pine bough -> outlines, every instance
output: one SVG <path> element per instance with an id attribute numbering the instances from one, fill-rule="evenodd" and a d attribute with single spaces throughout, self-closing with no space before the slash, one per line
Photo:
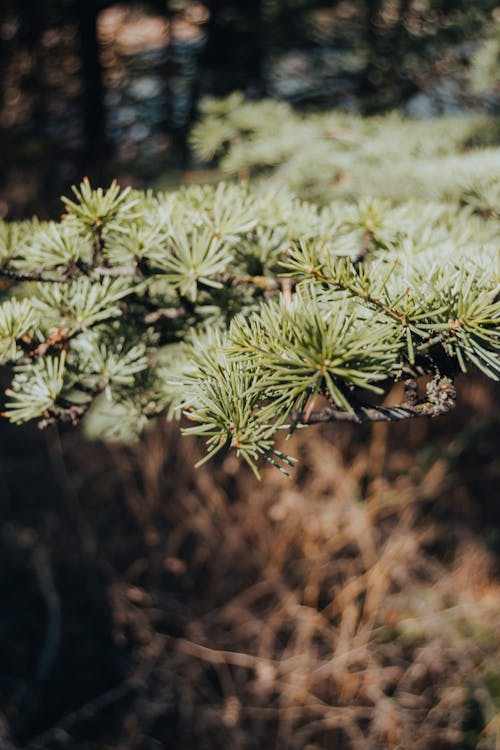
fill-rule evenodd
<path id="1" fill-rule="evenodd" d="M 414 201 L 399 205 L 378 199 L 338 202 L 323 207 L 300 201 L 287 192 L 234 184 L 184 188 L 169 194 L 139 193 L 113 185 L 107 190 L 93 190 L 86 179 L 71 199 L 63 199 L 67 210 L 60 222 L 24 222 L 0 225 L 0 359 L 11 368 L 12 380 L 5 397 L 4 416 L 15 423 L 38 419 L 41 427 L 56 421 L 76 423 L 84 417 L 90 433 L 125 440 L 141 431 L 150 417 L 166 411 L 170 417 L 183 415 L 189 420 L 184 432 L 204 436 L 208 447 L 206 459 L 229 445 L 256 470 L 261 456 L 282 469 L 292 461 L 275 446 L 277 432 L 316 422 L 394 420 L 444 414 L 455 404 L 455 375 L 476 368 L 489 378 L 499 379 L 500 262 L 497 213 L 481 204 L 475 191 L 466 205 Z M 384 398 L 396 381 L 404 381 L 404 400 L 399 406 L 383 406 Z M 426 392 L 419 397 L 416 380 L 426 375 Z"/>
<path id="2" fill-rule="evenodd" d="M 190 136 L 192 148 L 199 159 L 213 163 L 225 177 L 241 176 L 286 186 L 301 198 L 323 204 L 339 198 L 351 198 L 369 194 L 398 201 L 419 198 L 423 200 L 461 201 L 465 194 L 478 189 L 482 202 L 498 212 L 498 180 L 491 180 L 500 173 L 500 127 L 498 117 L 482 115 L 451 116 L 427 120 L 406 118 L 399 112 L 365 118 L 336 110 L 313 114 L 296 113 L 287 103 L 269 100 L 247 103 L 242 94 L 236 92 L 223 99 L 204 98 L 200 103 L 201 115 Z"/>

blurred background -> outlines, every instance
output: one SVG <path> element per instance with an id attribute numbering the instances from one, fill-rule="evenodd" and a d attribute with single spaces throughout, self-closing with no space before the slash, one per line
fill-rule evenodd
<path id="1" fill-rule="evenodd" d="M 161 420 L 137 444 L 129 447 L 86 441 L 78 431 L 0 425 L 0 749 L 157 750 L 416 748 L 500 748 L 500 653 L 498 387 L 470 376 L 462 384 L 458 411 L 433 423 L 321 427 L 293 437 L 299 467 L 290 481 L 265 468 L 261 484 L 231 456 L 194 472 L 193 462 L 203 449 Z M 414 118 L 477 114 L 500 115 L 500 8 L 494 0 L 338 0 L 256 0 L 113 2 L 94 0 L 2 0 L 0 11 L 0 218 L 21 219 L 34 214 L 54 218 L 60 213 L 59 196 L 86 174 L 95 183 L 167 188 L 218 177 L 216 164 L 201 164 L 190 150 L 188 135 L 197 119 L 200 98 L 241 90 L 249 101 L 271 96 L 308 112 L 335 108 L 366 116 L 397 109 Z"/>
<path id="2" fill-rule="evenodd" d="M 329 3 L 319 0 L 244 0 L 119 2 L 98 0 L 3 0 L 0 12 L 0 136 L 2 145 L 0 178 L 1 214 L 17 218 L 33 212 L 54 214 L 58 209 L 57 196 L 85 174 L 99 182 L 116 177 L 139 186 L 151 186 L 158 178 L 175 183 L 182 171 L 196 166 L 186 146 L 186 136 L 197 113 L 197 102 L 202 95 L 225 95 L 239 88 L 249 100 L 269 96 L 289 101 L 301 108 L 340 108 L 354 113 L 371 114 L 399 108 L 419 118 L 476 111 L 499 112 L 498 62 L 500 11 L 493 0 L 474 2 L 447 0 L 349 0 Z"/>

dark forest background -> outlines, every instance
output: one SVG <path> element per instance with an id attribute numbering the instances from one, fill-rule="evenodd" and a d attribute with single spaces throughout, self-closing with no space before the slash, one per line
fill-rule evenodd
<path id="1" fill-rule="evenodd" d="M 100 0 L 3 0 L 0 10 L 0 189 L 3 201 L 1 211 L 12 219 L 34 211 L 55 213 L 59 194 L 85 174 L 100 183 L 116 176 L 140 186 L 151 185 L 165 170 L 193 168 L 185 137 L 196 114 L 198 98 L 204 95 L 223 95 L 240 88 L 251 99 L 268 95 L 289 100 L 301 108 L 336 107 L 370 114 L 400 107 L 420 117 L 476 110 L 494 111 L 498 104 L 498 91 L 491 87 L 479 95 L 470 89 L 470 64 L 479 46 L 497 25 L 494 0 L 471 3 L 466 0 L 342 0 L 330 3 L 313 0 L 232 0 L 205 2 L 181 0 L 118 3 Z"/>

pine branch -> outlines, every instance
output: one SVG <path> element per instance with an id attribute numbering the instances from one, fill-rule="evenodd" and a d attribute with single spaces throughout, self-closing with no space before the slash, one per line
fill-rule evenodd
<path id="1" fill-rule="evenodd" d="M 496 187 L 488 182 L 446 204 L 429 201 L 398 204 L 372 196 L 320 206 L 300 200 L 277 184 L 192 186 L 167 194 L 138 193 L 113 185 L 107 190 L 93 190 L 86 179 L 66 202 L 67 214 L 61 222 L 0 223 L 0 275 L 7 279 L 0 302 L 0 358 L 14 371 L 3 414 L 14 423 L 37 419 L 42 427 L 55 422 L 79 423 L 82 419 L 93 435 L 134 440 L 150 418 L 162 412 L 177 419 L 183 412 L 192 424 L 184 430 L 207 440 L 207 459 L 225 449 L 235 450 L 257 474 L 262 457 L 282 471 L 293 461 L 276 448 L 276 435 L 280 430 L 327 421 L 364 422 L 442 416 L 455 406 L 453 376 L 477 367 L 488 378 L 500 379 L 500 275 L 497 213 L 482 210 L 471 201 L 493 204 Z M 376 406 L 358 401 L 363 393 L 377 394 L 380 404 L 395 382 L 405 379 L 405 399 L 398 407 Z M 289 110 L 268 102 L 239 112 L 259 129 L 263 115 L 292 116 Z M 433 374 L 424 399 L 418 398 L 415 376 Z M 326 396 L 332 405 L 320 411 L 313 410 L 317 395 Z M 387 119 L 387 127 L 406 132 L 406 124 Z M 228 148 L 247 149 L 244 138 Z M 304 154 L 318 145 L 305 139 Z M 224 117 L 241 105 L 234 99 Z"/>
<path id="2" fill-rule="evenodd" d="M 405 315 L 373 295 L 360 284 L 355 281 L 349 281 L 334 277 L 327 276 L 317 269 L 311 269 L 308 275 L 316 280 L 347 292 L 359 298 L 372 307 L 383 312 L 395 320 L 400 323 L 405 324 Z"/>

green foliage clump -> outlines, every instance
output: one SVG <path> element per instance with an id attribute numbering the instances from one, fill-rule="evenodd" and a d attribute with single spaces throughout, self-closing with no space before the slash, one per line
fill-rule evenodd
<path id="1" fill-rule="evenodd" d="M 498 96 L 500 90 L 498 72 L 500 65 L 500 15 L 498 8 L 492 12 L 493 19 L 493 23 L 488 26 L 488 31 L 487 35 L 473 57 L 470 76 L 473 90 L 482 94 L 492 92 Z"/>
<path id="2" fill-rule="evenodd" d="M 277 431 L 324 419 L 360 421 L 437 415 L 447 410 L 454 400 L 452 381 L 458 372 L 475 368 L 492 378 L 499 379 L 500 262 L 497 211 L 488 185 L 464 193 L 459 203 L 409 201 L 403 205 L 376 198 L 362 198 L 355 202 L 339 201 L 323 207 L 299 200 L 285 189 L 232 184 L 187 187 L 168 194 L 141 193 L 113 186 L 93 191 L 86 180 L 71 200 L 65 199 L 66 213 L 59 222 L 2 224 L 0 252 L 4 299 L 0 306 L 0 358 L 14 369 L 3 413 L 14 423 L 37 419 L 43 425 L 56 421 L 76 423 L 84 416 L 90 433 L 130 440 L 155 414 L 185 415 L 192 424 L 185 431 L 206 437 L 209 457 L 229 445 L 254 467 L 261 456 L 280 466 L 291 462 L 274 444 Z M 404 405 L 389 409 L 380 404 L 395 381 L 410 383 Z M 418 375 L 431 375 L 425 400 L 419 399 L 414 384 Z M 327 410 L 313 411 L 319 398 Z"/>
<path id="3" fill-rule="evenodd" d="M 195 153 L 203 161 L 214 161 L 225 175 L 262 178 L 287 187 L 302 198 L 325 204 L 336 198 L 348 198 L 371 195 L 402 201 L 417 197 L 427 200 L 460 200 L 462 191 L 472 186 L 482 186 L 500 172 L 500 151 L 496 146 L 500 140 L 500 130 L 497 118 L 485 116 L 445 117 L 429 121 L 409 119 L 399 113 L 365 118 L 336 111 L 306 115 L 296 112 L 286 103 L 267 100 L 249 104 L 238 93 L 222 100 L 207 99 L 201 102 L 201 118 L 191 133 L 191 143 Z M 497 179 L 496 198 L 500 197 Z"/>

